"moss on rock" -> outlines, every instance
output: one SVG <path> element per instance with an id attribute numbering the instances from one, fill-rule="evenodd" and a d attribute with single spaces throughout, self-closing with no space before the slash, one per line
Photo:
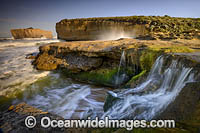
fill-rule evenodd
<path id="1" fill-rule="evenodd" d="M 114 69 L 103 69 L 95 70 L 88 72 L 82 72 L 78 74 L 74 75 L 74 77 L 79 79 L 80 80 L 92 82 L 98 84 L 102 84 L 108 86 L 113 86 L 115 79 L 115 77 L 117 74 L 118 69 L 116 68 Z"/>
<path id="2" fill-rule="evenodd" d="M 136 81 L 137 80 L 141 77 L 145 75 L 147 71 L 145 70 L 144 70 L 138 74 L 134 76 L 128 81 L 124 87 L 127 88 L 134 86 L 133 85 Z"/>
<path id="3" fill-rule="evenodd" d="M 162 51 L 165 53 L 189 53 L 197 51 L 198 50 L 195 50 L 187 46 L 183 46 L 177 45 L 175 46 L 171 45 L 167 46 L 169 45 L 153 45 L 149 47 L 151 49 L 155 51 L 159 51 L 157 52 Z"/>
<path id="4" fill-rule="evenodd" d="M 161 56 L 162 51 L 147 50 L 144 50 L 141 55 L 140 58 L 140 65 L 142 69 L 143 70 L 150 71 L 152 66 L 153 66 L 154 63 L 156 59 L 160 54 Z"/>
<path id="5" fill-rule="evenodd" d="M 83 82 L 92 83 L 97 85 L 101 85 L 113 87 L 116 87 L 116 80 L 117 76 L 121 77 L 124 76 L 124 78 L 123 79 L 118 82 L 120 82 L 119 85 L 122 84 L 126 83 L 129 79 L 133 76 L 134 72 L 131 68 L 121 68 L 119 72 L 117 67 L 113 68 L 100 68 L 95 70 L 89 71 L 85 71 L 78 73 L 72 73 L 71 71 L 67 70 L 63 70 L 67 76 L 71 77 L 76 80 Z"/>

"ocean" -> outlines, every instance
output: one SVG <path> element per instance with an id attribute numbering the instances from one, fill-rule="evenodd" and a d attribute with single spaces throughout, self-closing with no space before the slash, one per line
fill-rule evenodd
<path id="1" fill-rule="evenodd" d="M 54 72 L 37 70 L 33 67 L 31 59 L 26 59 L 26 55 L 32 53 L 39 52 L 39 46 L 50 43 L 56 42 L 60 42 L 62 40 L 54 39 L 29 39 L 15 40 L 11 38 L 7 38 L 5 39 L 1 39 L 0 44 L 0 100 L 2 107 L 0 108 L 5 108 L 9 105 L 24 102 L 35 107 L 61 116 L 68 119 L 83 118 L 88 116 L 92 112 L 99 113 L 103 113 L 103 104 L 106 96 L 107 88 L 99 87 L 94 86 L 77 82 L 67 77 L 63 74 L 58 72 Z"/>

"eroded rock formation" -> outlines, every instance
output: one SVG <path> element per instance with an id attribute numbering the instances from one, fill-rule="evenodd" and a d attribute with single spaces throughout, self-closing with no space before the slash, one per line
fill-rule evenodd
<path id="1" fill-rule="evenodd" d="M 67 42 L 53 43 L 49 45 L 41 46 L 40 48 L 40 52 L 34 63 L 37 69 L 44 70 L 55 70 L 60 68 L 64 70 L 71 77 L 75 76 L 78 80 L 90 82 L 96 82 L 97 84 L 101 84 L 109 86 L 114 86 L 115 79 L 118 72 L 118 68 L 122 52 L 125 47 L 134 47 L 131 39 L 126 39 L 126 41 L 122 39 L 117 41 L 99 41 L 93 42 L 95 41 L 77 42 Z M 127 76 L 132 76 L 132 71 L 124 70 L 127 71 Z M 142 44 L 137 46 L 138 48 L 143 46 Z M 127 77 L 123 79 L 128 81 Z"/>
<path id="2" fill-rule="evenodd" d="M 111 60 L 118 60 L 120 59 L 122 50 L 119 48 L 123 48 L 123 46 L 127 47 L 132 44 L 132 43 L 131 39 L 126 39 L 126 41 L 122 40 L 114 41 L 100 41 L 92 42 L 94 41 L 80 42 L 64 42 L 54 43 L 40 47 L 40 53 L 35 63 L 37 68 L 39 69 L 46 70 L 53 70 L 57 68 L 59 66 L 64 66 L 70 70 L 75 72 L 76 71 L 87 71 L 93 69 L 91 68 L 96 68 L 102 65 L 103 58 L 108 58 Z M 47 67 L 49 66 L 50 68 Z"/>
<path id="3" fill-rule="evenodd" d="M 25 28 L 27 29 L 11 29 L 11 33 L 15 40 L 16 39 L 31 38 L 40 38 L 44 37 L 42 38 L 46 38 L 50 39 L 53 38 L 52 32 L 50 31 L 43 30 L 39 29 L 29 28 Z"/>
<path id="4" fill-rule="evenodd" d="M 95 40 L 102 39 L 104 40 L 111 39 L 111 40 L 123 37 L 130 37 L 144 39 L 164 39 L 164 40 L 181 38 L 179 39 L 187 39 L 200 38 L 200 20 L 193 18 L 178 18 L 166 16 L 162 17 L 156 16 L 131 16 L 127 17 L 116 17 L 94 18 L 72 19 L 66 19 L 62 20 L 56 24 L 56 30 L 59 39 L 70 40 Z"/>
<path id="5" fill-rule="evenodd" d="M 123 80 L 118 80 L 123 83 L 127 82 L 131 77 L 140 73 L 143 71 L 142 76 L 145 71 L 150 71 L 151 67 L 158 56 L 163 53 L 195 52 L 199 46 L 198 40 L 188 41 L 179 40 L 177 41 L 169 41 L 147 40 L 125 39 L 121 39 L 114 41 L 90 41 L 68 42 L 64 42 L 54 43 L 46 45 L 40 47 L 40 52 L 35 61 L 34 60 L 34 64 L 37 69 L 44 70 L 56 70 L 61 68 L 68 74 L 72 77 L 77 77 L 75 78 L 81 81 L 94 82 L 98 81 L 98 84 L 102 84 L 108 86 L 115 86 L 116 76 L 119 74 L 127 73 Z M 120 59 L 123 51 L 125 50 L 126 66 L 121 67 L 124 69 L 119 70 Z M 133 77 L 133 81 L 134 80 L 139 77 Z"/>

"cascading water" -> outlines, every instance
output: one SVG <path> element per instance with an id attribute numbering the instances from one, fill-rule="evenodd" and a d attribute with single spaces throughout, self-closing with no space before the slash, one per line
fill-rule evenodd
<path id="1" fill-rule="evenodd" d="M 45 89 L 44 91 L 45 95 L 40 94 L 33 97 L 33 98 L 26 100 L 24 99 L 28 104 L 46 111 L 54 113 L 63 117 L 67 119 L 81 119 L 88 116 L 87 115 L 92 111 L 98 114 L 98 113 L 103 111 L 102 106 L 103 108 L 103 100 L 105 100 L 100 98 L 104 96 L 106 92 L 104 91 L 100 88 L 96 89 L 91 89 L 90 85 L 76 84 L 71 84 L 66 87 L 62 88 L 52 89 Z"/>
<path id="2" fill-rule="evenodd" d="M 174 101 L 173 105 L 183 99 L 179 97 L 175 100 L 176 96 L 180 94 L 185 94 L 184 91 L 187 90 L 187 87 L 181 91 L 187 82 L 198 81 L 199 76 L 196 72 L 198 66 L 188 65 L 193 67 L 195 69 L 185 67 L 188 62 L 184 60 L 184 64 L 182 60 L 170 60 L 173 59 L 162 56 L 157 59 L 145 82 L 135 88 L 119 90 L 116 93 L 108 90 L 109 88 L 94 86 L 73 81 L 60 73 L 39 71 L 35 70 L 31 64 L 31 60 L 25 59 L 25 55 L 31 53 L 38 52 L 39 45 L 41 45 L 52 42 L 59 42 L 60 40 L 55 39 L 47 40 L 49 39 L 41 40 L 29 39 L 31 40 L 8 40 L 0 42 L 0 72 L 2 73 L 0 76 L 1 102 L 0 106 L 2 111 L 7 110 L 10 105 L 25 102 L 37 108 L 60 116 L 67 119 L 85 119 L 89 116 L 93 119 L 97 116 L 103 120 L 105 116 L 109 116 L 112 119 L 143 119 L 150 120 L 158 116 L 166 113 L 172 107 L 167 105 Z M 132 62 L 125 62 L 130 60 L 128 51 L 123 51 L 121 57 L 116 77 L 114 81 L 117 87 L 120 85 L 127 75 L 126 70 L 130 70 L 129 65 L 133 66 Z M 104 105 L 105 97 L 107 92 L 109 92 L 113 101 L 106 109 Z M 3 95 L 12 97 L 12 101 L 3 96 Z M 133 70 L 132 74 L 135 75 L 137 70 Z M 138 57 L 134 55 L 134 59 Z M 126 79 L 124 83 L 130 79 Z M 139 62 L 135 63 L 139 65 Z M 165 110 L 168 106 L 169 108 Z"/>
<path id="3" fill-rule="evenodd" d="M 92 113 L 96 115 L 102 114 L 103 110 L 103 108 L 106 92 L 109 91 L 105 88 L 101 88 L 89 85 L 79 83 L 75 83 L 72 79 L 67 78 L 61 74 L 54 74 L 50 73 L 47 77 L 40 81 L 34 83 L 26 89 L 27 90 L 23 93 L 23 97 L 24 98 L 13 101 L 13 104 L 24 102 L 35 107 L 58 115 L 64 117 L 62 118 L 71 119 L 80 119 L 85 118 Z"/>
<path id="4" fill-rule="evenodd" d="M 103 119 L 105 116 L 109 116 L 112 119 L 120 119 L 124 118 L 131 119 L 144 119 L 149 120 L 151 119 L 159 113 L 163 111 L 176 97 L 187 82 L 193 82 L 194 76 L 194 75 L 191 68 L 187 68 L 180 64 L 175 60 L 172 61 L 170 66 L 167 69 L 163 70 L 164 66 L 164 57 L 160 56 L 156 61 L 149 75 L 144 83 L 135 88 L 132 88 L 121 91 L 117 93 L 112 92 L 112 96 L 117 97 L 119 100 L 112 107 L 108 109 L 108 111 L 103 114 L 101 118 Z"/>
<path id="5" fill-rule="evenodd" d="M 126 65 L 126 62 L 125 51 L 123 51 L 120 59 L 120 64 L 119 65 L 117 74 L 115 82 L 115 86 L 117 86 L 121 84 L 120 80 L 121 81 L 123 81 L 126 75 L 124 74 L 120 74 L 120 71 L 123 69 L 120 69 Z"/>
<path id="6" fill-rule="evenodd" d="M 35 52 L 39 49 L 37 43 L 55 42 L 60 40 L 33 40 L 19 40 L 21 41 L 2 42 L 0 47 L 1 53 L 0 57 L 1 67 L 0 71 L 4 74 L 0 76 L 1 88 L 5 88 L 8 86 L 12 87 L 12 85 L 23 81 L 22 85 L 19 85 L 20 87 L 25 84 L 29 84 L 30 88 L 30 92 L 24 92 L 23 98 L 15 100 L 13 103 L 25 102 L 42 110 L 54 113 L 68 119 L 83 119 L 88 117 L 86 116 L 98 116 L 102 118 L 108 116 L 113 119 L 131 118 L 134 119 L 151 119 L 166 108 L 176 97 L 187 82 L 192 82 L 194 75 L 191 68 L 187 68 L 183 66 L 175 60 L 171 62 L 171 65 L 167 68 L 165 68 L 164 63 L 165 62 L 164 57 L 159 57 L 155 63 L 145 82 L 135 88 L 121 90 L 117 93 L 111 92 L 112 96 L 118 98 L 117 102 L 110 107 L 107 112 L 103 112 L 103 108 L 106 92 L 109 90 L 105 88 L 99 88 L 94 86 L 71 82 L 68 82 L 71 80 L 58 76 L 56 76 L 48 72 L 40 72 L 33 69 L 30 60 L 25 59 L 24 55 L 30 53 Z M 116 86 L 120 85 L 126 75 L 122 72 L 126 65 L 125 51 L 123 51 L 121 57 L 115 82 Z M 52 78 L 50 81 L 46 80 L 41 81 L 40 86 L 34 81 L 40 77 L 45 77 L 47 75 Z M 54 85 L 48 86 L 49 83 Z M 27 82 L 31 80 L 31 83 Z"/>
<path id="7" fill-rule="evenodd" d="M 106 116 L 108 116 L 112 119 L 144 119 L 149 120 L 164 110 L 176 97 L 187 82 L 193 82 L 194 76 L 191 68 L 185 68 L 182 64 L 175 60 L 172 60 L 170 65 L 167 69 L 164 65 L 166 60 L 161 55 L 156 61 L 149 75 L 144 83 L 135 88 L 123 89 L 116 93 L 110 91 L 110 93 L 113 97 L 117 97 L 117 101 L 105 112 L 103 110 L 105 95 L 108 90 L 105 88 L 100 88 L 88 85 L 82 84 L 72 83 L 68 83 L 69 79 L 65 79 L 59 76 L 55 79 L 51 79 L 50 83 L 56 85 L 46 86 L 42 88 L 42 93 L 38 93 L 32 94 L 32 93 L 40 88 L 36 88 L 37 84 L 35 86 L 33 83 L 31 90 L 31 96 L 30 98 L 25 95 L 23 99 L 15 102 L 20 102 L 24 101 L 29 104 L 42 110 L 54 113 L 68 119 L 84 119 L 88 117 L 94 118 L 97 116 L 102 119 Z M 124 61 L 124 57 L 123 59 L 120 61 Z"/>

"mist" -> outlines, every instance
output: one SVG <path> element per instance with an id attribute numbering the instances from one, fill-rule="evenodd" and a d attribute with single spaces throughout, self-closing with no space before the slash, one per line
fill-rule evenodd
<path id="1" fill-rule="evenodd" d="M 99 35 L 98 40 L 117 40 L 121 38 L 135 38 L 136 36 L 135 37 L 135 32 L 134 31 L 130 33 L 131 32 L 125 32 L 124 30 L 120 30 L 120 31 L 116 29 L 116 30 L 107 31 L 101 33 L 103 34 Z"/>

